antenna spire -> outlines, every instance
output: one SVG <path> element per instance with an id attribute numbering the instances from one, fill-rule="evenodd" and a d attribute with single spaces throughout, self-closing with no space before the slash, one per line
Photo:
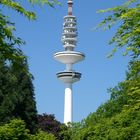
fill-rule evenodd
<path id="1" fill-rule="evenodd" d="M 73 1 L 72 0 L 68 0 L 68 15 L 72 15 L 72 9 Z"/>

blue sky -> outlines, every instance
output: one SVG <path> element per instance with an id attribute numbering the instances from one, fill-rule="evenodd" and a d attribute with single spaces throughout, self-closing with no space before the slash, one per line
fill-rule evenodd
<path id="1" fill-rule="evenodd" d="M 109 99 L 110 95 L 107 91 L 108 88 L 113 87 L 119 82 L 125 78 L 125 73 L 129 59 L 128 57 L 123 57 L 120 50 L 111 60 L 106 58 L 107 54 L 112 50 L 113 46 L 109 46 L 108 43 L 109 40 L 113 35 L 117 26 L 114 26 L 111 30 L 107 31 L 100 30 L 96 31 L 92 31 L 92 28 L 96 26 L 107 14 L 97 14 L 97 10 L 103 9 L 111 7 L 122 4 L 125 0 L 90 0 L 86 1 L 78 0 L 74 2 L 73 14 L 77 16 L 78 26 L 78 44 L 76 50 L 85 53 L 86 57 L 86 60 L 74 65 L 74 69 L 79 72 L 83 74 L 80 82 L 75 83 L 73 87 L 73 94 L 74 110 L 73 110 L 75 122 L 79 121 L 86 117 L 90 112 L 94 112 L 99 106 Z M 64 94 L 64 84 L 59 81 L 56 77 L 56 73 L 65 69 L 65 65 L 58 62 L 53 59 L 53 54 L 58 51 L 63 51 L 63 47 L 61 41 L 62 26 L 63 22 L 63 18 L 67 13 L 67 9 L 66 0 L 61 0 L 63 6 L 57 6 L 55 9 L 48 7 L 41 8 L 36 6 L 32 8 L 25 1 L 23 4 L 26 9 L 31 9 L 36 11 L 38 17 L 37 21 L 30 22 L 22 16 L 15 13 L 10 10 L 6 10 L 5 12 L 8 13 L 11 18 L 16 24 L 17 30 L 16 35 L 20 37 L 26 41 L 26 45 L 21 48 L 28 57 L 28 59 L 30 70 L 34 77 L 35 96 L 36 98 L 38 113 L 54 114 L 59 121 L 63 122 Z"/>

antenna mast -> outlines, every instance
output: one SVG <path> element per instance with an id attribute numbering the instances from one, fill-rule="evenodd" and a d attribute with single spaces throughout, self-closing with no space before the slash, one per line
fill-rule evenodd
<path id="1" fill-rule="evenodd" d="M 68 0 L 68 15 L 72 15 L 72 11 L 73 1 L 72 0 Z"/>

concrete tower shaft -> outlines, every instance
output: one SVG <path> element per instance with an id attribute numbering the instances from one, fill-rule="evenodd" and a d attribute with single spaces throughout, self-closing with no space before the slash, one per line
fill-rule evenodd
<path id="1" fill-rule="evenodd" d="M 60 72 L 57 73 L 57 78 L 62 81 L 65 85 L 65 92 L 64 111 L 64 123 L 67 124 L 70 122 L 70 124 L 73 120 L 73 105 L 72 100 L 73 102 L 72 95 L 73 95 L 72 88 L 72 84 L 79 81 L 81 77 L 82 74 L 78 72 L 77 72 L 72 68 L 73 64 L 77 63 L 83 60 L 84 60 L 85 56 L 83 53 L 75 51 L 74 50 L 77 44 L 77 35 L 78 37 L 77 28 L 77 22 L 76 17 L 72 15 L 72 8 L 73 2 L 72 0 L 68 0 L 68 15 L 64 17 L 63 30 L 62 36 L 61 40 L 63 44 L 63 46 L 65 50 L 63 51 L 58 52 L 54 54 L 54 59 L 66 65 L 66 67 L 64 71 Z"/>

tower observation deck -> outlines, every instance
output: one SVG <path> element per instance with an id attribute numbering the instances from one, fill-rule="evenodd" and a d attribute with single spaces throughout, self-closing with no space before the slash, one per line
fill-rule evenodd
<path id="1" fill-rule="evenodd" d="M 72 10 L 73 2 L 72 0 L 68 0 L 68 15 L 64 17 L 63 30 L 62 36 L 61 40 L 64 48 L 64 51 L 58 52 L 54 54 L 54 59 L 66 65 L 66 69 L 63 71 L 56 74 L 58 79 L 65 83 L 65 93 L 64 110 L 64 123 L 67 124 L 70 122 L 71 123 L 73 118 L 73 114 L 72 97 L 72 84 L 80 80 L 81 76 L 81 73 L 77 72 L 72 69 L 72 65 L 81 61 L 84 60 L 85 56 L 83 53 L 75 51 L 74 50 L 77 44 L 77 35 L 78 37 L 77 28 L 77 22 L 76 17 L 72 15 Z"/>

